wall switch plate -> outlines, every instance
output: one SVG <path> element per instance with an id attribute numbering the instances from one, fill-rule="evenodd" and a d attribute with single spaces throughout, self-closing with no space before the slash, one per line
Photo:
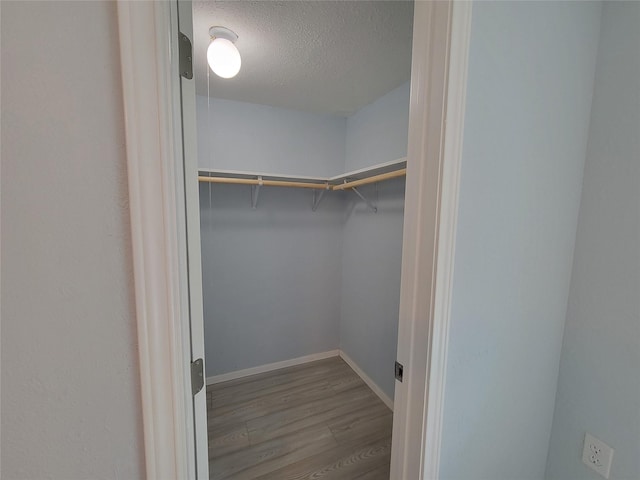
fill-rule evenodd
<path id="1" fill-rule="evenodd" d="M 584 463 L 591 468 L 607 479 L 609 478 L 613 454 L 614 450 L 603 442 L 588 433 L 585 436 L 582 458 L 583 463 Z"/>

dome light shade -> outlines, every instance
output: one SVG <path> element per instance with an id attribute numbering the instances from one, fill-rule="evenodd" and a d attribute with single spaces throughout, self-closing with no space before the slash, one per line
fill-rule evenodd
<path id="1" fill-rule="evenodd" d="M 228 39 L 220 37 L 215 37 L 209 45 L 207 52 L 207 57 L 208 63 L 212 71 L 221 78 L 227 79 L 236 76 L 240 69 L 241 65 L 241 59 L 240 54 L 233 42 Z"/>

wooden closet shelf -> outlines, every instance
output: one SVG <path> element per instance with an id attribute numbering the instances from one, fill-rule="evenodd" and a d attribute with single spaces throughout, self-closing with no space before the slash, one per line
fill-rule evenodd
<path id="1" fill-rule="evenodd" d="M 356 187 L 406 175 L 406 157 L 397 160 L 350 172 L 330 178 L 312 177 L 271 174 L 244 171 L 214 170 L 201 169 L 198 177 L 200 182 L 224 184 L 238 184 L 256 186 L 272 186 L 302 188 L 321 190 L 339 190 L 352 189 Z"/>
<path id="2" fill-rule="evenodd" d="M 331 186 L 327 182 L 323 183 L 298 181 L 274 180 L 255 178 L 240 178 L 226 177 L 204 176 L 199 176 L 199 181 L 207 183 L 232 184 L 239 184 L 257 186 L 278 186 L 283 187 L 306 188 L 325 190 L 331 189 Z"/>
<path id="3" fill-rule="evenodd" d="M 332 190 L 342 190 L 356 187 L 390 179 L 400 177 L 406 175 L 406 168 L 398 170 L 389 172 L 349 182 L 345 180 L 345 183 L 332 186 Z"/>

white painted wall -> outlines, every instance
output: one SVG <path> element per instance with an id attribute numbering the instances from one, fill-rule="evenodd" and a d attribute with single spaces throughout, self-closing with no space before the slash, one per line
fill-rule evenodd
<path id="1" fill-rule="evenodd" d="M 589 124 L 601 10 L 600 3 L 570 2 L 477 2 L 473 12 L 457 238 L 441 464 L 442 480 L 495 479 L 543 479 L 553 414 L 561 344 L 566 310 Z"/>
<path id="2" fill-rule="evenodd" d="M 344 162 L 346 119 L 342 117 L 309 113 L 255 104 L 197 96 L 198 147 L 200 167 L 233 170 L 244 170 L 273 173 L 327 177 L 342 173 Z"/>
<path id="3" fill-rule="evenodd" d="M 405 184 L 405 178 L 378 183 L 377 192 L 374 185 L 361 188 L 362 193 L 375 201 L 378 211 L 374 213 L 353 193 L 347 191 L 342 256 L 342 298 L 340 332 L 340 346 L 389 397 L 393 399 L 395 384 L 393 367 L 396 356 L 399 306 Z M 345 169 L 349 171 L 406 156 L 409 112 L 409 82 L 360 110 L 347 120 Z"/>
<path id="4" fill-rule="evenodd" d="M 547 479 L 595 479 L 602 478 L 581 463 L 581 452 L 585 432 L 589 432 L 613 447 L 615 451 L 610 478 L 617 480 L 640 478 L 640 380 L 638 373 L 640 358 L 640 186 L 640 2 L 604 2 L 590 130 L 567 316 L 562 350 L 554 419 L 547 466 Z"/>
<path id="5" fill-rule="evenodd" d="M 145 478 L 131 259 L 122 102 L 115 2 L 1 2 L 2 124 L 1 138 L 2 262 L 1 274 L 2 356 L 2 402 L 1 421 L 2 479 L 30 479 Z"/>

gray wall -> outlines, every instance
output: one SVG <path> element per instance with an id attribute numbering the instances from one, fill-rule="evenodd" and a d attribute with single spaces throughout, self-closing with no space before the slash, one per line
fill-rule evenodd
<path id="1" fill-rule="evenodd" d="M 328 192 L 316 212 L 311 211 L 311 191 L 268 187 L 261 190 L 257 210 L 250 209 L 250 186 L 201 185 L 201 212 L 205 331 L 208 376 L 339 348 L 344 349 L 391 398 L 394 390 L 393 367 L 396 348 L 401 259 L 404 194 L 404 178 L 380 183 L 377 194 L 373 186 L 362 190 L 378 202 L 378 214 L 371 213 L 353 193 Z M 308 175 L 333 175 L 406 156 L 409 94 L 408 82 L 347 119 L 237 102 L 198 97 L 200 166 Z"/>
<path id="2" fill-rule="evenodd" d="M 347 119 L 346 148 L 344 159 L 344 167 L 347 172 L 397 159 L 406 156 L 408 135 L 410 90 L 410 81 L 406 83 L 389 92 L 372 103 L 362 108 Z"/>
<path id="3" fill-rule="evenodd" d="M 547 468 L 547 479 L 597 479 L 601 477 L 581 463 L 581 450 L 585 432 L 590 432 L 615 449 L 610 479 L 620 480 L 640 478 L 640 332 L 640 139 L 640 3 L 605 2 L 604 6 L 589 138 L 568 308 L 561 359 L 555 411 Z"/>
<path id="4" fill-rule="evenodd" d="M 360 189 L 363 194 L 375 201 L 378 210 L 375 214 L 351 192 L 347 198 L 346 215 L 343 233 L 342 268 L 342 286 L 340 336 L 340 348 L 393 400 L 395 384 L 393 367 L 396 358 L 399 304 L 405 183 L 403 178 L 384 181 L 378 185 L 377 194 L 374 186 L 367 186 Z"/>
<path id="5" fill-rule="evenodd" d="M 311 209 L 311 192 L 307 190 L 272 187 L 262 189 L 256 211 L 250 208 L 250 187 L 201 184 L 201 226 L 206 356 L 208 376 L 214 375 L 330 350 L 337 349 L 340 311 L 340 261 L 343 209 L 342 195 L 326 195 L 316 212 Z"/>
<path id="6" fill-rule="evenodd" d="M 346 118 L 336 116 L 315 114 L 255 104 L 197 96 L 198 147 L 200 167 L 233 170 L 243 170 L 273 173 L 327 177 L 342 173 L 344 164 Z"/>
<path id="7" fill-rule="evenodd" d="M 353 192 L 348 192 L 344 230 L 342 260 L 342 304 L 340 330 L 340 346 L 389 397 L 393 398 L 395 385 L 393 366 L 396 358 L 404 210 L 405 179 L 401 178 L 379 183 L 377 190 L 374 185 L 359 189 L 375 202 L 379 212 L 373 213 Z M 348 171 L 406 156 L 409 112 L 409 83 L 405 83 L 347 119 L 346 157 L 345 164 Z"/>
<path id="8" fill-rule="evenodd" d="M 316 212 L 311 210 L 312 194 L 310 190 L 273 187 L 261 188 L 257 210 L 251 210 L 250 186 L 235 186 L 202 184 L 200 190 L 205 332 L 208 377 L 219 374 L 335 349 L 339 346 L 341 248 L 344 193 L 327 193 Z M 346 119 L 342 117 L 313 114 L 241 102 L 197 97 L 200 166 L 299 175 L 333 176 L 343 171 Z"/>
<path id="9" fill-rule="evenodd" d="M 2 159 L 1 200 L 2 258 L 1 277 L 2 479 L 29 479 L 145 478 L 136 336 L 125 153 L 116 7 L 113 2 L 1 2 L 1 60 L 2 66 L 1 155 Z"/>
<path id="10" fill-rule="evenodd" d="M 477 2 L 473 12 L 457 238 L 441 464 L 441 479 L 543 479 L 554 406 L 560 353 L 567 302 L 589 124 L 601 10 L 600 3 L 540 2 Z"/>

